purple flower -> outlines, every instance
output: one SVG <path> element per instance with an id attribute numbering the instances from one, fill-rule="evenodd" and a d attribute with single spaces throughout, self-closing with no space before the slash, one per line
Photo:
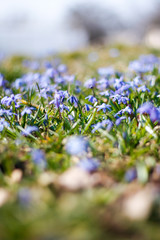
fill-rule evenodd
<path id="1" fill-rule="evenodd" d="M 97 99 L 92 95 L 87 96 L 85 99 L 89 99 L 87 100 L 90 101 L 92 103 L 98 102 L 97 101 Z"/>
<path id="2" fill-rule="evenodd" d="M 6 96 L 5 97 L 1 99 L 1 104 L 8 106 L 9 106 L 14 102 L 17 108 L 19 106 L 17 102 L 20 98 L 21 100 L 21 94 L 16 94 L 18 95 L 11 94 L 11 96 L 10 97 Z"/>
<path id="3" fill-rule="evenodd" d="M 89 144 L 87 140 L 80 136 L 72 136 L 70 137 L 69 137 L 67 142 L 66 145 L 66 149 L 67 153 L 69 153 L 71 155 L 76 155 L 78 156 L 83 154 L 87 152 L 88 152 L 88 150 Z"/>
<path id="4" fill-rule="evenodd" d="M 73 121 L 74 119 L 74 118 L 71 114 L 69 115 L 68 116 L 69 120 Z"/>
<path id="5" fill-rule="evenodd" d="M 51 67 L 47 69 L 45 74 L 50 78 L 54 78 L 57 74 L 57 71 L 52 67 Z"/>
<path id="6" fill-rule="evenodd" d="M 40 169 L 42 170 L 45 169 L 47 164 L 46 163 L 45 155 L 43 151 L 39 149 L 33 149 L 31 152 L 31 156 L 33 161 L 39 168 Z"/>
<path id="7" fill-rule="evenodd" d="M 115 81 L 114 86 L 116 90 L 117 90 L 123 86 L 124 84 L 125 86 L 125 82 L 123 80 L 123 76 L 119 77 L 121 78 L 115 79 Z"/>
<path id="8" fill-rule="evenodd" d="M 27 126 L 27 128 L 22 131 L 22 134 L 26 136 L 30 135 L 32 132 L 39 131 L 38 127 L 34 126 Z"/>
<path id="9" fill-rule="evenodd" d="M 149 114 L 150 116 L 150 118 L 153 123 L 158 122 L 156 123 L 160 124 L 160 108 L 155 108 L 155 107 L 151 109 Z"/>
<path id="10" fill-rule="evenodd" d="M 138 108 L 137 112 L 141 114 L 147 113 L 145 114 L 150 114 L 151 109 L 154 108 L 153 104 L 149 102 L 144 103 L 141 107 Z"/>
<path id="11" fill-rule="evenodd" d="M 97 170 L 100 164 L 98 160 L 93 158 L 83 158 L 85 159 L 81 159 L 78 164 L 79 167 L 88 172 L 93 172 Z"/>
<path id="12" fill-rule="evenodd" d="M 4 77 L 0 72 L 0 87 L 5 88 L 7 82 L 4 78 Z"/>
<path id="13" fill-rule="evenodd" d="M 100 95 L 105 96 L 110 96 L 110 92 L 107 90 L 103 92 L 100 92 Z"/>
<path id="14" fill-rule="evenodd" d="M 54 99 L 48 104 L 54 104 L 56 108 L 59 108 L 61 103 L 63 103 L 64 100 L 68 95 L 67 91 L 61 91 L 63 90 L 59 91 L 56 90 L 54 95 Z"/>
<path id="15" fill-rule="evenodd" d="M 63 73 L 67 72 L 67 66 L 64 64 L 60 64 L 57 69 L 59 73 Z"/>
<path id="16" fill-rule="evenodd" d="M 147 92 L 145 91 L 150 92 L 150 90 L 144 85 L 140 87 L 136 90 L 139 92 Z"/>
<path id="17" fill-rule="evenodd" d="M 74 107 L 78 107 L 78 99 L 74 96 L 72 95 L 68 98 L 67 102 L 68 101 L 73 105 L 74 103 Z"/>
<path id="18" fill-rule="evenodd" d="M 105 78 L 100 79 L 97 83 L 99 84 L 97 84 L 97 88 L 101 91 L 105 90 L 109 85 L 109 81 Z"/>
<path id="19" fill-rule="evenodd" d="M 91 89 L 95 87 L 96 85 L 96 79 L 94 78 L 92 78 L 88 80 L 84 83 L 84 86 L 87 88 L 91 88 Z"/>
<path id="20" fill-rule="evenodd" d="M 132 87 L 128 84 L 125 85 L 121 86 L 116 92 L 116 94 L 121 94 L 125 91 L 126 91 L 130 88 Z"/>
<path id="21" fill-rule="evenodd" d="M 0 132 L 2 132 L 4 128 L 5 128 L 9 127 L 9 123 L 3 118 L 1 118 L 0 121 Z"/>
<path id="22" fill-rule="evenodd" d="M 121 116 L 123 117 L 118 118 L 115 123 L 117 127 L 119 124 L 120 126 L 121 121 L 127 118 L 125 116 Z"/>
<path id="23" fill-rule="evenodd" d="M 104 114 L 108 108 L 109 111 L 111 111 L 111 107 L 110 109 L 111 106 L 104 103 L 100 104 L 102 105 L 97 106 L 97 111 L 103 110 Z"/>
<path id="24" fill-rule="evenodd" d="M 133 112 L 133 111 L 128 105 L 126 108 L 122 109 L 115 114 L 114 117 L 117 117 L 119 115 L 123 115 L 121 114 L 127 113 L 131 115 Z"/>
<path id="25" fill-rule="evenodd" d="M 135 168 L 131 168 L 128 170 L 127 171 L 125 174 L 125 179 L 127 182 L 131 182 L 137 178 L 137 170 Z"/>
<path id="26" fill-rule="evenodd" d="M 87 112 L 91 110 L 90 109 L 93 107 L 91 105 L 87 104 L 85 104 L 85 108 Z"/>
<path id="27" fill-rule="evenodd" d="M 33 107 L 25 107 L 21 113 L 22 117 L 25 113 L 26 114 L 30 115 L 32 113 Z"/>
<path id="28" fill-rule="evenodd" d="M 140 108 L 138 108 L 137 112 L 141 114 L 149 114 L 150 118 L 153 123 L 156 122 L 160 123 L 160 109 L 153 106 L 155 105 L 151 104 L 153 103 L 148 102 L 144 103 Z"/>
<path id="29" fill-rule="evenodd" d="M 101 121 L 103 122 L 98 122 L 98 123 L 93 125 L 93 128 L 92 133 L 93 133 L 99 129 L 102 128 L 106 128 L 108 132 L 109 131 L 111 130 L 113 126 L 113 122 L 111 120 L 107 119 L 105 120 Z"/>

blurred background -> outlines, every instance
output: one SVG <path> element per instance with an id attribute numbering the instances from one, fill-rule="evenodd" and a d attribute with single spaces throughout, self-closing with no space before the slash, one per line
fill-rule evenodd
<path id="1" fill-rule="evenodd" d="M 56 53 L 60 51 L 73 51 L 87 46 L 91 44 L 112 44 L 116 43 L 131 44 L 145 44 L 150 47 L 156 48 L 160 48 L 160 0 L 103 0 L 90 0 L 86 1 L 82 0 L 29 0 L 25 1 L 21 0 L 0 0 L 0 52 L 6 54 L 24 54 L 36 56 L 42 56 L 49 53 Z"/>

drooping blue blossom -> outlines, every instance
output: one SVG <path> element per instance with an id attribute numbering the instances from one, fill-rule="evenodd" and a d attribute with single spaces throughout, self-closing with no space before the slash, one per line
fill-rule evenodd
<path id="1" fill-rule="evenodd" d="M 90 95 L 85 98 L 86 99 L 92 103 L 98 102 L 97 101 L 97 99 L 92 95 Z"/>
<path id="2" fill-rule="evenodd" d="M 125 85 L 124 78 L 122 75 L 120 78 L 115 79 L 115 81 L 114 86 L 116 90 L 117 90 L 123 86 Z"/>
<path id="3" fill-rule="evenodd" d="M 4 77 L 0 72 L 0 87 L 5 88 L 7 83 L 7 82 L 4 78 Z"/>
<path id="4" fill-rule="evenodd" d="M 107 110 L 111 111 L 111 106 L 104 103 L 100 104 L 102 105 L 97 106 L 97 111 L 103 110 L 104 114 L 106 111 Z"/>
<path id="5" fill-rule="evenodd" d="M 113 94 L 115 95 L 111 95 L 110 98 L 114 101 L 112 102 L 118 101 L 118 104 L 124 103 L 122 104 L 127 104 L 127 103 L 129 100 L 129 98 L 121 95 L 119 94 Z"/>
<path id="6" fill-rule="evenodd" d="M 100 95 L 105 96 L 110 96 L 111 94 L 109 90 L 105 90 L 107 91 L 100 92 Z"/>
<path id="7" fill-rule="evenodd" d="M 84 84 L 85 87 L 87 88 L 91 88 L 91 89 L 95 87 L 96 87 L 96 79 L 94 78 L 90 78 L 92 79 L 88 79 Z"/>
<path id="8" fill-rule="evenodd" d="M 8 128 L 9 127 L 9 123 L 3 118 L 1 118 L 0 121 L 0 132 L 2 132 L 4 128 Z"/>
<path id="9" fill-rule="evenodd" d="M 54 104 L 56 108 L 59 108 L 60 106 L 60 104 L 62 104 L 64 100 L 68 95 L 68 92 L 66 91 L 61 91 L 63 90 L 58 91 L 56 90 L 54 95 L 54 99 L 52 101 L 51 100 L 49 104 Z"/>
<path id="10" fill-rule="evenodd" d="M 121 114 L 128 113 L 130 116 L 133 112 L 133 111 L 128 105 L 126 108 L 122 109 L 115 114 L 114 117 L 117 117 L 119 115 L 123 115 Z"/>
<path id="11" fill-rule="evenodd" d="M 33 109 L 35 108 L 32 107 L 25 107 L 21 113 L 22 117 L 24 114 L 30 115 L 31 114 Z"/>
<path id="12" fill-rule="evenodd" d="M 92 133 L 93 133 L 99 129 L 101 128 L 105 128 L 108 132 L 112 129 L 113 125 L 114 125 L 112 121 L 108 119 L 105 120 L 101 121 L 103 122 L 99 122 L 93 125 L 92 128 L 93 126 Z"/>
<path id="13" fill-rule="evenodd" d="M 115 121 L 116 126 L 120 125 L 120 124 L 122 121 L 123 120 L 127 118 L 125 116 L 121 116 L 123 117 L 119 117 L 116 121 L 116 123 Z"/>
<path id="14" fill-rule="evenodd" d="M 138 108 L 137 112 L 141 114 L 147 114 L 149 115 L 151 120 L 154 124 L 156 121 L 159 125 L 160 123 L 160 108 L 156 108 L 152 103 L 148 102 L 144 103 L 140 108 Z"/>
<path id="15" fill-rule="evenodd" d="M 67 142 L 65 148 L 66 146 L 66 149 L 67 153 L 71 155 L 75 155 L 77 156 L 82 155 L 88 152 L 89 143 L 84 137 L 78 136 L 72 136 L 68 138 Z"/>
<path id="16" fill-rule="evenodd" d="M 22 99 L 21 98 L 21 94 L 15 94 L 17 95 L 11 94 L 10 98 L 9 96 L 6 96 L 1 99 L 1 104 L 4 105 L 9 106 L 13 103 L 15 103 L 15 106 L 18 107 L 19 105 L 18 104 L 18 100 Z"/>
<path id="17" fill-rule="evenodd" d="M 28 136 L 29 135 L 33 132 L 39 131 L 38 127 L 34 126 L 27 126 L 22 132 L 22 133 L 24 136 Z"/>
<path id="18" fill-rule="evenodd" d="M 137 109 L 137 112 L 141 114 L 145 114 L 143 113 L 147 114 L 150 114 L 151 109 L 154 108 L 153 104 L 150 102 L 145 102 L 142 106 Z"/>
<path id="19" fill-rule="evenodd" d="M 73 106 L 77 108 L 78 106 L 78 101 L 77 97 L 76 97 L 72 95 L 68 98 L 67 102 L 68 101 L 73 105 L 75 105 Z"/>
<path id="20" fill-rule="evenodd" d="M 144 85 L 138 88 L 137 89 L 138 92 L 150 92 L 150 90 Z"/>
<path id="21" fill-rule="evenodd" d="M 47 69 L 45 74 L 50 78 L 54 78 L 58 73 L 57 70 L 52 67 L 51 67 Z"/>
<path id="22" fill-rule="evenodd" d="M 74 121 L 74 115 L 73 117 L 70 113 L 68 116 L 69 120 Z"/>
<path id="23" fill-rule="evenodd" d="M 100 165 L 100 163 L 97 159 L 91 158 L 83 158 L 85 159 L 81 159 L 78 164 L 78 168 L 79 167 L 86 171 L 90 173 L 96 171 Z"/>
<path id="24" fill-rule="evenodd" d="M 97 89 L 101 91 L 104 91 L 108 86 L 109 88 L 109 81 L 105 78 L 103 78 L 98 81 L 97 82 Z"/>
<path id="25" fill-rule="evenodd" d="M 87 112 L 90 111 L 91 108 L 93 108 L 91 105 L 87 104 L 85 104 L 85 108 Z"/>

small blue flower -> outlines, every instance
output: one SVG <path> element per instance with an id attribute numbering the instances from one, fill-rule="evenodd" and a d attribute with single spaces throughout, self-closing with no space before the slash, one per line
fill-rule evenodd
<path id="1" fill-rule="evenodd" d="M 117 127 L 119 124 L 120 126 L 121 121 L 127 118 L 125 116 L 121 116 L 123 117 L 118 118 L 115 123 Z"/>
<path id="2" fill-rule="evenodd" d="M 22 117 L 25 113 L 26 114 L 30 115 L 32 113 L 33 107 L 25 107 L 21 113 Z"/>
<path id="3" fill-rule="evenodd" d="M 90 109 L 93 107 L 91 105 L 87 104 L 85 104 L 85 108 L 87 112 L 91 110 Z"/>
<path id="4" fill-rule="evenodd" d="M 102 105 L 97 106 L 97 111 L 103 110 L 104 114 L 108 108 L 109 111 L 111 111 L 111 107 L 110 109 L 111 106 L 104 103 L 100 104 Z"/>
<path id="5" fill-rule="evenodd" d="M 78 164 L 78 168 L 79 167 L 88 172 L 93 172 L 97 170 L 100 164 L 98 160 L 93 158 L 83 158 L 85 159 L 81 159 Z"/>
<path id="6" fill-rule="evenodd" d="M 87 140 L 80 136 L 72 136 L 71 138 L 70 136 L 66 144 L 66 149 L 67 153 L 69 153 L 71 155 L 78 155 L 76 156 L 84 154 L 87 152 L 88 152 L 88 150 L 89 144 Z"/>
<path id="7" fill-rule="evenodd" d="M 128 170 L 127 171 L 125 174 L 125 179 L 127 182 L 131 182 L 137 178 L 137 170 L 135 168 L 131 168 Z"/>
<path id="8" fill-rule="evenodd" d="M 89 99 L 87 100 L 90 101 L 92 103 L 98 102 L 97 101 L 97 99 L 92 95 L 87 96 L 85 99 Z"/>
<path id="9" fill-rule="evenodd" d="M 136 90 L 139 92 L 147 92 L 145 91 L 150 92 L 150 90 L 144 85 L 140 87 Z"/>
<path id="10" fill-rule="evenodd" d="M 9 123 L 3 118 L 1 118 L 0 121 L 0 132 L 2 132 L 4 128 L 5 128 L 9 127 Z"/>
<path id="11" fill-rule="evenodd" d="M 22 131 L 22 134 L 26 136 L 27 136 L 33 132 L 39 131 L 38 127 L 34 126 L 27 126 L 27 128 Z"/>
<path id="12" fill-rule="evenodd" d="M 141 114 L 147 113 L 145 114 L 150 114 L 151 109 L 154 108 L 153 104 L 149 102 L 144 103 L 141 107 L 138 108 L 137 112 Z"/>
<path id="13" fill-rule="evenodd" d="M 84 83 L 84 86 L 87 88 L 91 88 L 91 89 L 95 87 L 96 85 L 96 79 L 94 78 L 92 78 L 88 80 Z"/>
<path id="14" fill-rule="evenodd" d="M 77 97 L 76 97 L 72 95 L 68 98 L 67 102 L 68 101 L 72 104 L 74 104 L 74 107 L 78 107 L 78 101 Z"/>

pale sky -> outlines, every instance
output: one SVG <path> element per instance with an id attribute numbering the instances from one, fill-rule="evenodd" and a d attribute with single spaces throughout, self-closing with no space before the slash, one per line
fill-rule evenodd
<path id="1" fill-rule="evenodd" d="M 67 12 L 70 8 L 78 3 L 86 3 L 86 0 L 0 0 L 0 51 L 7 51 L 11 53 L 17 52 L 39 52 L 41 48 L 41 50 L 47 51 L 52 48 L 59 50 L 65 50 L 70 43 L 73 48 L 79 45 L 80 37 L 83 44 L 81 45 L 85 44 L 85 36 L 83 36 L 83 33 L 72 32 L 68 33 L 65 24 L 65 19 Z M 126 21 L 131 22 L 137 21 L 153 11 L 155 7 L 154 3 L 160 0 L 87 0 L 87 3 L 96 3 L 102 6 L 115 11 L 119 15 Z M 27 23 L 22 25 L 14 24 L 14 20 L 15 21 L 19 19 L 25 20 L 25 16 L 28 17 Z M 77 34 L 80 36 L 76 39 Z M 12 29 L 12 25 L 14 26 Z"/>

